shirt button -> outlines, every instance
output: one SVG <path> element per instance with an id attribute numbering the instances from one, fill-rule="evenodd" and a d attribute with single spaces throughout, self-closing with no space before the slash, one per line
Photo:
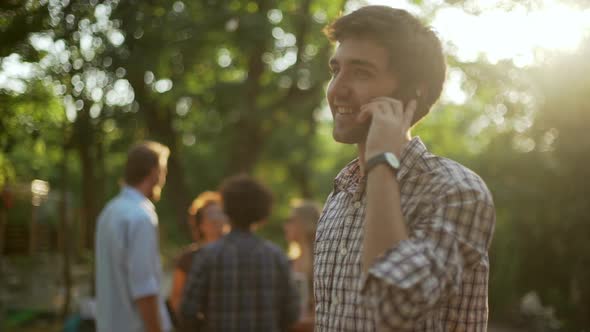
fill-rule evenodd
<path id="1" fill-rule="evenodd" d="M 361 207 L 361 203 L 360 201 L 356 201 L 357 202 L 354 202 L 353 206 L 355 207 L 353 208 L 359 209 Z"/>
<path id="2" fill-rule="evenodd" d="M 347 252 L 348 252 L 346 248 L 344 247 L 343 246 L 340 250 L 340 253 L 342 256 L 346 256 Z"/>

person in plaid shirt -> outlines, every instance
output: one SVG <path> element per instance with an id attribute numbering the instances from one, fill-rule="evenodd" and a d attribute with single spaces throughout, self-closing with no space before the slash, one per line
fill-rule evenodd
<path id="1" fill-rule="evenodd" d="M 220 191 L 222 198 L 223 209 L 229 220 L 233 230 L 217 241 L 203 247 L 194 253 L 191 267 L 181 301 L 180 323 L 183 331 L 263 331 L 274 332 L 285 331 L 296 322 L 299 316 L 300 300 L 287 257 L 279 247 L 254 235 L 252 231 L 256 223 L 263 222 L 270 215 L 272 199 L 271 192 L 257 181 L 245 175 L 230 177 L 222 183 Z"/>
<path id="2" fill-rule="evenodd" d="M 446 66 L 440 41 L 434 32 L 406 11 L 383 6 L 366 6 L 338 19 L 325 29 L 327 37 L 338 44 L 330 61 L 332 77 L 327 90 L 327 98 L 334 120 L 333 137 L 338 142 L 357 145 L 358 158 L 349 163 L 337 176 L 317 226 L 314 254 L 314 294 L 316 306 L 316 331 L 483 331 L 487 330 L 489 257 L 488 252 L 495 224 L 495 213 L 491 194 L 481 178 L 462 165 L 430 153 L 419 138 L 410 136 L 410 128 L 427 114 L 440 95 L 445 77 Z"/>

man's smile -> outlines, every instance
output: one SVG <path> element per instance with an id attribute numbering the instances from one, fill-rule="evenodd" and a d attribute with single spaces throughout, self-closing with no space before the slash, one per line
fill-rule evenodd
<path id="1" fill-rule="evenodd" d="M 352 107 L 347 107 L 339 106 L 337 107 L 336 108 L 336 113 L 341 115 L 345 115 L 354 113 L 354 111 Z"/>

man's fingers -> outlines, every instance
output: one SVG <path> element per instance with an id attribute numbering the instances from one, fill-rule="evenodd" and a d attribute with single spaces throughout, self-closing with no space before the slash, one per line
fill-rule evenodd
<path id="1" fill-rule="evenodd" d="M 357 121 L 362 123 L 373 117 L 377 114 L 384 115 L 390 112 L 388 109 L 390 107 L 382 101 L 373 101 L 368 103 L 362 106 L 361 106 L 359 115 L 357 117 Z"/>
<path id="2" fill-rule="evenodd" d="M 370 107 L 367 105 L 361 107 L 360 112 L 356 118 L 357 122 L 362 123 L 366 121 L 372 117 L 372 113 L 377 109 Z"/>
<path id="3" fill-rule="evenodd" d="M 404 122 L 405 128 L 409 128 L 411 127 L 415 112 L 417 108 L 417 101 L 413 98 L 408 104 L 404 112 Z"/>
<path id="4" fill-rule="evenodd" d="M 360 114 L 356 117 L 358 122 L 363 122 L 368 120 L 376 113 L 380 113 L 388 117 L 392 116 L 402 123 L 408 128 L 411 123 L 416 106 L 416 101 L 414 100 L 410 101 L 404 111 L 404 105 L 398 100 L 388 97 L 377 97 L 370 102 L 360 107 Z"/>
<path id="5" fill-rule="evenodd" d="M 381 103 L 389 106 L 394 112 L 397 110 L 403 110 L 403 106 L 402 102 L 396 99 L 388 97 L 377 97 L 372 100 L 373 103 Z"/>

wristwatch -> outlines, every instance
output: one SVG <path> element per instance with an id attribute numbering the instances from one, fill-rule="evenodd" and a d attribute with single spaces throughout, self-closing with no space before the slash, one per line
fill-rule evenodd
<path id="1" fill-rule="evenodd" d="M 368 174 L 370 170 L 379 164 L 384 163 L 391 168 L 395 175 L 400 167 L 400 163 L 397 157 L 393 153 L 389 152 L 384 152 L 372 157 L 367 161 L 366 166 L 366 173 Z"/>

